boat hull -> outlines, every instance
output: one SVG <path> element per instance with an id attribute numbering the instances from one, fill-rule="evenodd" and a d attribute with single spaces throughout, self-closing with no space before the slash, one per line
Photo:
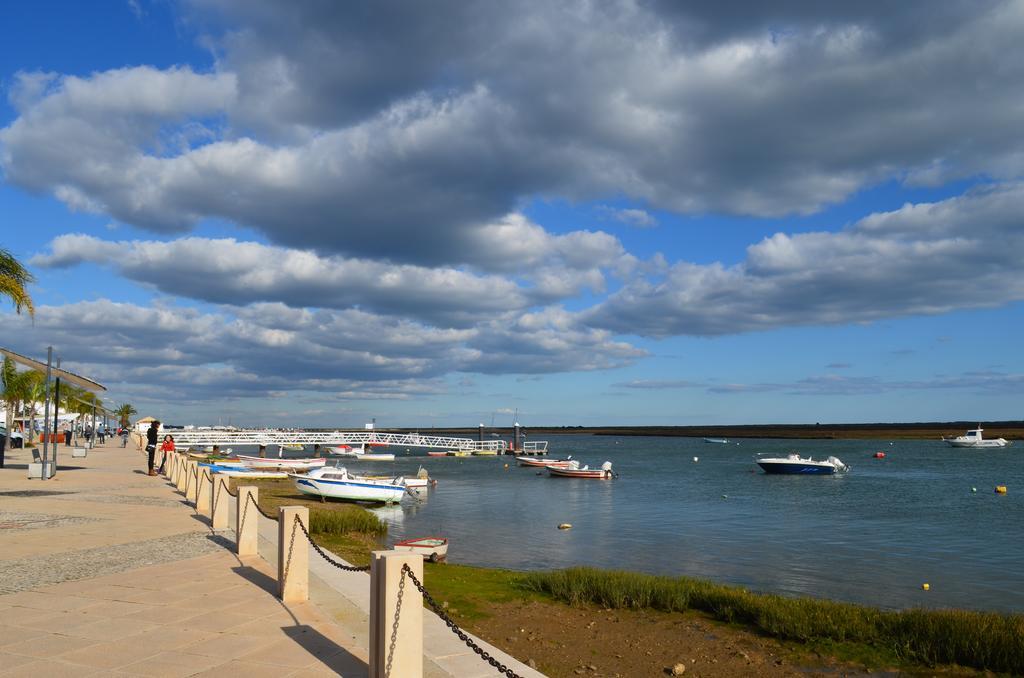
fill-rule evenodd
<path id="1" fill-rule="evenodd" d="M 832 475 L 836 473 L 836 468 L 829 464 L 816 464 L 804 462 L 797 463 L 789 462 L 781 462 L 757 461 L 758 465 L 763 469 L 766 474 L 809 475 Z"/>
<path id="2" fill-rule="evenodd" d="M 606 480 L 612 478 L 612 473 L 610 470 L 596 469 L 573 469 L 561 468 L 553 466 L 546 467 L 551 477 L 577 478 L 582 479 Z"/>
<path id="3" fill-rule="evenodd" d="M 535 467 L 545 468 L 549 466 L 564 468 L 569 466 L 571 462 L 570 460 L 552 460 L 540 458 L 526 457 L 519 456 L 515 458 L 520 466 Z"/>
<path id="4" fill-rule="evenodd" d="M 952 447 L 957 448 L 1000 448 L 1009 446 L 1010 442 L 1003 439 L 992 439 L 977 441 L 961 441 L 948 438 L 945 442 Z"/>
<path id="5" fill-rule="evenodd" d="M 406 491 L 404 486 L 389 486 L 377 483 L 353 480 L 336 481 L 301 477 L 295 477 L 296 489 L 302 493 L 325 498 L 345 500 L 390 503 L 400 502 Z"/>
<path id="6" fill-rule="evenodd" d="M 266 469 L 308 470 L 323 467 L 327 460 L 323 458 L 294 459 L 250 457 L 251 456 L 238 455 L 238 459 L 246 468 Z"/>
<path id="7" fill-rule="evenodd" d="M 448 539 L 440 537 L 426 537 L 428 538 L 411 539 L 398 542 L 392 548 L 397 551 L 406 551 L 420 554 L 423 558 L 432 562 L 438 562 L 446 559 L 448 547 Z"/>

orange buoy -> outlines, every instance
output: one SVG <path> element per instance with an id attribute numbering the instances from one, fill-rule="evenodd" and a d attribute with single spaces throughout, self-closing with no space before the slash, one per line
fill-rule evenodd
<path id="1" fill-rule="evenodd" d="M 886 457 L 886 455 L 884 452 L 878 451 L 880 452 L 876 452 L 873 456 L 877 459 L 881 459 Z"/>
<path id="2" fill-rule="evenodd" d="M 994 490 L 996 494 L 1006 494 L 1007 492 L 1007 487 L 1004 485 L 997 485 Z"/>

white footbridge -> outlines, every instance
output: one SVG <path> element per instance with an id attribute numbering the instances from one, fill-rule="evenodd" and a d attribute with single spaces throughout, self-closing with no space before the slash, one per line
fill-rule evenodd
<path id="1" fill-rule="evenodd" d="M 497 439 L 479 441 L 468 438 L 422 435 L 418 433 L 387 433 L 369 430 L 359 431 L 305 431 L 206 429 L 188 430 L 162 429 L 160 435 L 171 434 L 178 448 L 193 446 L 225 446 L 236 445 L 273 446 L 310 445 L 333 446 L 349 445 L 355 447 L 385 446 L 427 448 L 476 452 L 485 451 L 504 453 L 513 451 L 505 440 Z M 527 454 L 547 454 L 547 441 L 531 441 L 522 443 L 522 449 L 517 451 Z"/>

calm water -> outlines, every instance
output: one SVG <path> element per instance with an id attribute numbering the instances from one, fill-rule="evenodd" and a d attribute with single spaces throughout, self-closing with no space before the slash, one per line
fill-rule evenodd
<path id="1" fill-rule="evenodd" d="M 413 474 L 422 463 L 439 484 L 421 500 L 375 511 L 390 524 L 391 539 L 440 534 L 450 538 L 451 562 L 521 569 L 550 569 L 583 564 L 664 574 L 698 576 L 747 586 L 756 590 L 819 596 L 887 607 L 929 606 L 1024 611 L 1024 465 L 1020 443 L 1005 450 L 973 451 L 952 449 L 940 442 L 742 440 L 741 444 L 717 445 L 684 438 L 549 436 L 552 457 L 570 454 L 593 467 L 609 459 L 621 477 L 606 482 L 553 478 L 527 467 L 517 467 L 512 457 L 430 458 L 420 451 L 391 450 L 400 455 L 394 463 L 349 463 L 357 469 Z M 826 477 L 765 476 L 752 461 L 753 453 L 793 451 L 821 458 L 834 454 L 853 468 L 849 474 Z M 1008 485 L 1008 496 L 994 495 L 995 484 Z M 889 455 L 883 461 L 870 458 L 879 449 Z M 572 523 L 572 530 L 557 530 L 562 521 Z M 921 591 L 922 582 L 930 582 L 930 592 Z"/>

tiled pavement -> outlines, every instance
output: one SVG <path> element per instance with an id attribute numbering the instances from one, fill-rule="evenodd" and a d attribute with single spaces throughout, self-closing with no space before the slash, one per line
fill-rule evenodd
<path id="1" fill-rule="evenodd" d="M 202 676 L 366 676 L 368 647 L 369 579 L 365 573 L 342 573 L 311 554 L 310 602 L 284 605 L 274 595 L 276 523 L 261 518 L 261 556 L 239 560 L 232 551 L 234 534 L 213 532 L 163 478 L 143 475 L 144 459 L 132 444 L 125 450 L 117 444 L 91 450 L 87 459 L 72 459 L 67 448 L 62 448 L 58 475 L 48 481 L 26 479 L 27 450 L 8 451 L 6 469 L 0 469 L 0 676 Z M 424 614 L 424 677 L 474 678 L 497 675 L 431 614 Z M 525 678 L 542 675 L 482 641 L 484 648 Z"/>

